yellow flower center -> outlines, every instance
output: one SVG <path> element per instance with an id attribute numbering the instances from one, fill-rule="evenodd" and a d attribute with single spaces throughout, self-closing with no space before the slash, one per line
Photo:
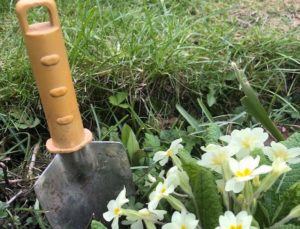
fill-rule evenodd
<path id="1" fill-rule="evenodd" d="M 173 156 L 173 151 L 170 149 L 169 149 L 166 151 L 166 155 L 169 157 Z"/>
<path id="2" fill-rule="evenodd" d="M 243 226 L 240 224 L 236 225 L 230 225 L 230 228 L 228 229 L 243 229 Z"/>
<path id="3" fill-rule="evenodd" d="M 121 208 L 116 208 L 114 209 L 114 213 L 117 217 L 118 216 L 121 214 Z"/>
<path id="4" fill-rule="evenodd" d="M 243 148 L 248 149 L 250 149 L 252 144 L 253 144 L 254 139 L 249 137 L 245 138 L 242 142 L 242 144 Z"/>
<path id="5" fill-rule="evenodd" d="M 167 187 L 163 186 L 160 191 L 162 195 L 163 194 L 166 192 L 166 188 Z"/>
<path id="6" fill-rule="evenodd" d="M 234 174 L 238 177 L 244 177 L 248 176 L 252 174 L 252 171 L 248 168 L 246 168 L 242 171 L 238 171 Z"/>
<path id="7" fill-rule="evenodd" d="M 186 229 L 188 228 L 184 225 L 183 225 L 179 228 L 182 229 Z"/>
<path id="8" fill-rule="evenodd" d="M 212 159 L 212 163 L 215 165 L 222 165 L 223 162 L 226 158 L 225 153 L 221 153 L 217 155 Z"/>
<path id="9" fill-rule="evenodd" d="M 285 161 L 289 160 L 288 159 L 288 152 L 284 151 L 277 151 L 273 152 L 273 153 L 275 157 L 283 159 Z"/>

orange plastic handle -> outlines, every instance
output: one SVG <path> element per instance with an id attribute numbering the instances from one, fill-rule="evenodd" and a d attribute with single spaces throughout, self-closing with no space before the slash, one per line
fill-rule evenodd
<path id="1" fill-rule="evenodd" d="M 27 13 L 29 9 L 42 6 L 47 8 L 49 12 L 51 26 L 59 26 L 59 20 L 58 16 L 56 12 L 57 12 L 56 6 L 54 1 L 40 0 L 22 0 L 17 3 L 16 8 L 18 15 L 21 27 L 25 33 L 27 32 L 29 27 L 27 19 Z"/>
<path id="2" fill-rule="evenodd" d="M 28 55 L 31 62 L 33 72 L 37 85 L 48 125 L 49 130 L 51 137 L 46 144 L 47 149 L 53 153 L 70 153 L 79 150 L 92 140 L 92 135 L 90 131 L 83 128 L 83 126 L 72 81 L 71 74 L 58 16 L 56 5 L 53 0 L 20 0 L 16 6 L 17 15 L 23 32 L 23 36 L 25 41 Z M 47 7 L 49 14 L 50 22 L 42 22 L 29 25 L 27 18 L 27 13 L 29 9 L 40 6 Z"/>

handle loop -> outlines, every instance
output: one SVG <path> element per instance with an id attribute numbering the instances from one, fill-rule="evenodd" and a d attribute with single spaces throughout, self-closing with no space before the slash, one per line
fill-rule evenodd
<path id="1" fill-rule="evenodd" d="M 55 0 L 20 0 L 16 5 L 16 9 L 17 15 L 19 19 L 21 27 L 24 33 L 26 34 L 29 28 L 29 24 L 27 18 L 27 14 L 28 10 L 37 7 L 42 7 L 40 6 L 47 8 L 49 13 L 50 23 L 53 27 L 58 26 L 59 26 L 59 18 L 57 12 L 56 5 L 54 1 Z"/>

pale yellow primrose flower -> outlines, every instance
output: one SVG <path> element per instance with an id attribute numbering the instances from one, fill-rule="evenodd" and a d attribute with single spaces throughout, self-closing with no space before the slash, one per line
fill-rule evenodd
<path id="1" fill-rule="evenodd" d="M 264 153 L 268 156 L 271 161 L 274 161 L 279 158 L 285 161 L 289 164 L 295 164 L 300 162 L 300 147 L 291 148 L 289 149 L 281 143 L 271 142 L 271 147 L 264 147 Z"/>
<path id="2" fill-rule="evenodd" d="M 160 182 L 159 182 L 154 191 L 150 193 L 149 198 L 150 202 L 148 203 L 148 207 L 150 211 L 152 211 L 157 208 L 159 202 L 162 198 L 166 198 L 171 194 L 173 193 L 176 187 L 175 188 L 174 184 L 168 182 L 166 179 L 164 183 Z"/>
<path id="3" fill-rule="evenodd" d="M 178 154 L 179 150 L 183 148 L 183 145 L 180 144 L 182 141 L 181 137 L 180 139 L 174 140 L 171 144 L 170 148 L 166 151 L 160 151 L 156 152 L 153 158 L 154 162 L 159 162 L 160 165 L 163 166 L 168 162 L 169 158 L 171 158 Z"/>
<path id="4" fill-rule="evenodd" d="M 291 170 L 291 169 L 286 162 L 287 161 L 285 161 L 280 158 L 276 159 L 272 164 L 272 173 L 273 175 L 278 177 L 287 172 Z"/>
<path id="5" fill-rule="evenodd" d="M 219 226 L 214 229 L 256 229 L 256 227 L 251 226 L 252 218 L 252 216 L 247 214 L 247 212 L 245 211 L 239 212 L 237 216 L 236 216 L 230 211 L 226 211 L 225 214 L 220 216 L 219 219 Z"/>
<path id="6" fill-rule="evenodd" d="M 223 193 L 225 190 L 225 183 L 223 179 L 220 179 L 216 180 L 216 183 L 218 192 Z"/>
<path id="7" fill-rule="evenodd" d="M 150 174 L 148 174 L 148 180 L 150 181 L 145 181 L 145 185 L 146 187 L 149 186 L 151 187 L 157 180 L 156 177 L 155 177 Z M 158 177 L 159 177 L 163 179 L 164 179 L 164 175 L 165 171 L 163 170 L 159 173 Z"/>
<path id="8" fill-rule="evenodd" d="M 173 193 L 176 188 L 180 185 L 185 184 L 185 186 L 189 186 L 188 179 L 188 177 L 185 172 L 180 170 L 177 166 L 173 166 L 173 167 L 169 169 L 166 175 L 166 178 L 161 177 L 164 179 L 164 182 L 159 182 L 155 189 L 149 196 L 150 201 L 148 205 L 149 210 L 155 210 L 159 202 L 162 198 L 164 198 L 168 199 L 169 195 Z"/>
<path id="9" fill-rule="evenodd" d="M 173 184 L 176 188 L 179 184 L 180 186 L 180 176 L 182 172 L 179 170 L 177 166 L 173 166 L 173 167 L 169 169 L 166 175 L 166 182 L 170 184 Z"/>
<path id="10" fill-rule="evenodd" d="M 136 217 L 127 217 L 127 220 L 132 221 L 136 221 L 132 223 L 130 228 L 133 229 L 143 229 L 144 227 L 142 221 L 143 221 L 147 224 L 151 223 L 152 225 L 158 221 L 161 220 L 163 220 L 164 216 L 167 212 L 168 211 L 162 210 L 153 210 L 151 211 L 145 207 L 137 212 Z"/>
<path id="11" fill-rule="evenodd" d="M 252 151 L 256 148 L 260 148 L 264 147 L 264 143 L 268 138 L 268 134 L 261 128 L 257 128 L 249 129 L 251 128 L 248 128 L 240 130 L 235 130 L 230 134 L 232 135 L 227 135 L 220 137 L 221 140 L 227 142 L 229 147 L 236 147 L 238 148 L 238 152 L 236 155 L 238 159 L 241 159 L 248 155 Z"/>
<path id="12" fill-rule="evenodd" d="M 286 161 L 282 160 L 281 158 L 277 158 L 272 164 L 272 169 L 271 173 L 266 176 L 260 183 L 257 190 L 255 191 L 254 196 L 255 198 L 259 198 L 262 192 L 266 192 L 277 180 L 281 175 L 291 170 L 291 168 L 287 165 Z"/>
<path id="13" fill-rule="evenodd" d="M 176 166 L 173 166 L 173 167 L 169 169 L 166 176 L 166 180 L 168 180 L 168 182 L 173 184 L 175 187 L 180 186 L 182 190 L 186 193 L 191 196 L 193 195 L 191 187 L 189 183 L 189 177 L 186 172 L 180 169 Z"/>
<path id="14" fill-rule="evenodd" d="M 118 222 L 119 218 L 122 214 L 123 209 L 120 207 L 126 203 L 130 201 L 126 198 L 126 188 L 124 187 L 122 191 L 121 191 L 116 199 L 117 200 L 110 200 L 107 206 L 108 210 L 107 212 L 103 213 L 103 217 L 106 221 L 110 222 L 109 221 L 113 220 L 111 229 L 118 229 L 119 227 Z"/>
<path id="15" fill-rule="evenodd" d="M 223 147 L 219 145 L 211 144 L 210 144 L 206 147 L 201 147 L 202 150 L 206 152 L 206 153 L 202 155 L 202 159 L 197 162 L 200 166 L 206 167 L 211 169 L 221 174 L 222 172 L 222 167 L 223 163 L 238 152 L 238 148 L 233 146 L 234 147 L 227 146 Z"/>
<path id="16" fill-rule="evenodd" d="M 238 161 L 232 158 L 229 159 L 229 165 L 234 177 L 227 181 L 225 187 L 225 191 L 233 191 L 234 193 L 238 193 L 242 191 L 244 187 L 245 182 L 253 179 L 258 175 L 270 172 L 273 168 L 271 166 L 263 165 L 259 167 L 258 167 L 260 159 L 259 155 L 254 159 L 253 157 L 249 156 L 248 156 L 246 157 L 240 161 Z"/>
<path id="17" fill-rule="evenodd" d="M 182 210 L 180 214 L 178 211 L 175 211 L 172 216 L 171 223 L 168 223 L 163 226 L 162 225 L 162 229 L 195 229 L 197 226 L 199 221 L 197 220 L 196 219 L 195 215 L 186 211 L 187 210 Z"/>

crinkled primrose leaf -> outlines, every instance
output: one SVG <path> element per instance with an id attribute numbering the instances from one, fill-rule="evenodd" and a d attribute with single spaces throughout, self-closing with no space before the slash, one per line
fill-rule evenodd
<path id="1" fill-rule="evenodd" d="M 212 173 L 207 169 L 198 165 L 196 161 L 186 154 L 180 154 L 182 161 L 183 168 L 187 173 L 190 179 L 190 182 L 195 200 L 196 207 L 195 212 L 200 221 L 202 228 L 209 229 L 214 229 L 218 224 L 218 220 L 219 216 L 223 213 L 221 200 L 217 190 L 215 179 Z"/>
<path id="2" fill-rule="evenodd" d="M 94 220 L 92 220 L 91 225 L 91 229 L 106 229 L 108 228 L 101 223 L 101 222 Z"/>
<path id="3" fill-rule="evenodd" d="M 290 136 L 289 137 L 289 138 L 284 141 L 280 142 L 283 144 L 288 148 L 299 147 L 300 147 L 300 132 L 296 132 L 298 133 L 295 133 Z"/>

